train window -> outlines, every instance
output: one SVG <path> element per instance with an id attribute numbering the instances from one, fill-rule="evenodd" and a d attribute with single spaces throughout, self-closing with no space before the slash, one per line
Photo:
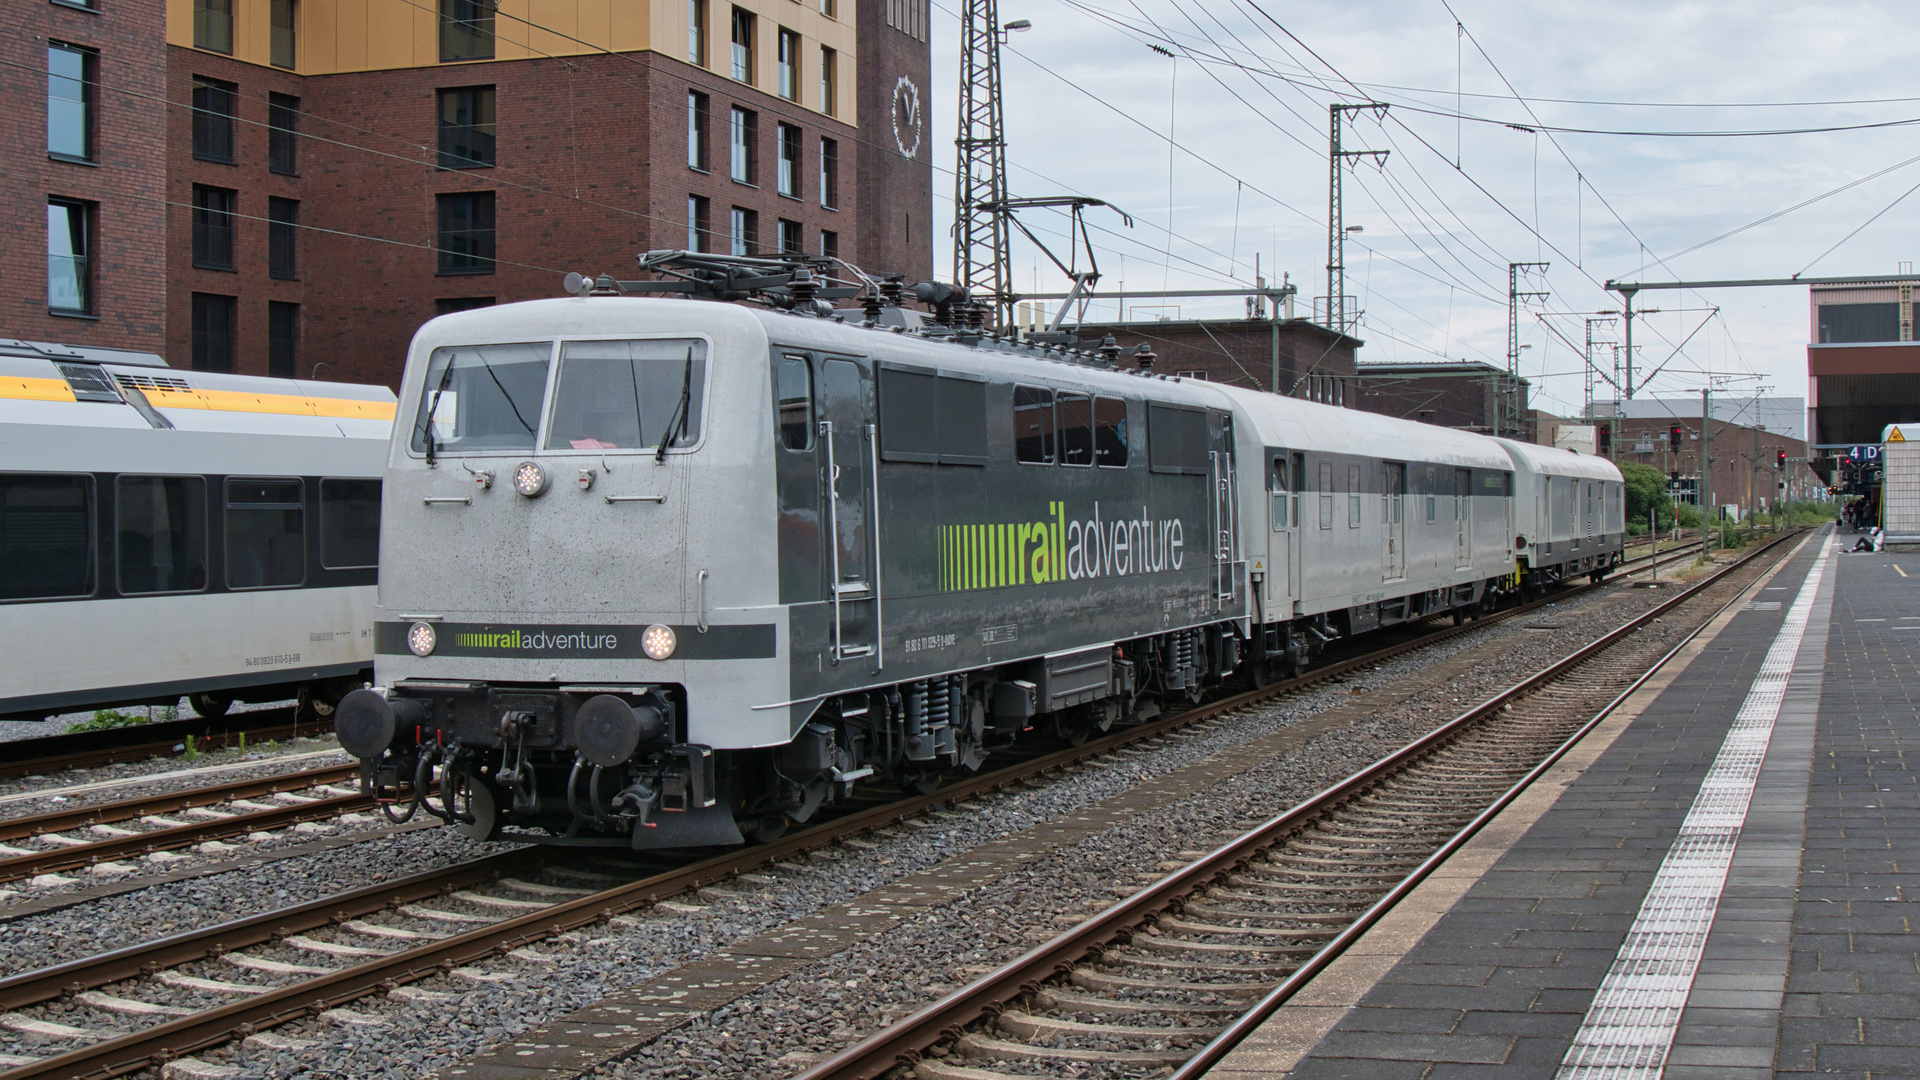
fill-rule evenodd
<path id="1" fill-rule="evenodd" d="M 377 565 L 382 482 L 375 479 L 325 479 L 320 480 L 320 561 L 323 568 L 334 570 L 370 568 Z"/>
<path id="2" fill-rule="evenodd" d="M 1061 394 L 1056 398 L 1060 428 L 1060 451 L 1062 464 L 1069 466 L 1085 467 L 1094 464 L 1094 435 L 1092 398 L 1081 394 Z"/>
<path id="3" fill-rule="evenodd" d="M 1288 459 L 1284 451 L 1272 455 L 1269 476 L 1271 527 L 1274 531 L 1281 531 L 1288 525 L 1290 516 L 1289 481 L 1290 477 Z"/>
<path id="4" fill-rule="evenodd" d="M 1349 465 L 1348 484 L 1349 499 L 1348 504 L 1348 528 L 1360 528 L 1362 515 L 1360 487 L 1361 469 L 1359 465 Z"/>
<path id="5" fill-rule="evenodd" d="M 1432 467 L 1426 467 L 1426 521 L 1431 522 L 1436 521 L 1437 507 L 1437 487 L 1436 470 Z"/>
<path id="6" fill-rule="evenodd" d="M 302 480 L 229 478 L 226 490 L 226 581 L 231 590 L 298 586 L 304 581 L 306 561 Z"/>
<path id="7" fill-rule="evenodd" d="M 977 377 L 940 374 L 883 363 L 879 370 L 882 457 L 889 460 L 950 464 L 983 465 L 987 462 L 985 382 Z"/>
<path id="8" fill-rule="evenodd" d="M 551 352 L 550 342 L 436 348 L 431 355 L 411 436 L 413 451 L 429 454 L 533 450 Z"/>
<path id="9" fill-rule="evenodd" d="M 1333 478 L 1333 465 L 1329 462 L 1320 462 L 1319 467 L 1319 527 L 1324 530 L 1331 530 L 1334 511 Z"/>
<path id="10" fill-rule="evenodd" d="M 1094 450 L 1096 464 L 1102 467 L 1126 467 L 1128 460 L 1127 402 L 1120 399 L 1101 397 L 1094 400 L 1095 443 Z"/>
<path id="11" fill-rule="evenodd" d="M 776 426 L 781 446 L 789 450 L 809 450 L 812 446 L 814 422 L 813 380 L 808 356 L 796 354 L 783 354 L 774 360 L 775 406 Z"/>
<path id="12" fill-rule="evenodd" d="M 986 421 L 986 385 L 984 380 L 971 377 L 956 377 L 943 374 L 938 379 L 938 422 L 940 463 L 946 464 L 986 465 L 988 461 Z"/>
<path id="13" fill-rule="evenodd" d="M 882 365 L 879 370 L 880 432 L 883 456 L 890 460 L 936 463 L 939 459 L 939 395 L 938 378 L 933 372 Z"/>
<path id="14" fill-rule="evenodd" d="M 706 343 L 689 339 L 648 339 L 563 342 L 546 445 L 547 450 L 632 450 L 657 448 L 664 439 L 670 447 L 693 446 L 699 440 L 705 380 Z"/>
<path id="15" fill-rule="evenodd" d="M 1148 404 L 1148 451 L 1150 472 L 1206 475 L 1209 467 L 1206 416 L 1203 410 L 1155 404 Z"/>
<path id="16" fill-rule="evenodd" d="M 1054 464 L 1056 456 L 1055 400 L 1051 389 L 1015 385 L 1014 389 L 1013 408 L 1016 460 L 1021 463 L 1038 464 Z"/>
<path id="17" fill-rule="evenodd" d="M 83 476 L 30 475 L 0 475 L 0 601 L 84 596 L 92 594 L 92 478 Z"/>
<path id="18" fill-rule="evenodd" d="M 198 591 L 207 587 L 205 479 L 198 477 L 122 477 L 117 481 L 115 527 L 118 588 L 124 594 Z"/>

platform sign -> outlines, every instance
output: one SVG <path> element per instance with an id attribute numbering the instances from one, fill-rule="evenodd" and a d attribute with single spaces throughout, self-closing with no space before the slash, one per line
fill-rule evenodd
<path id="1" fill-rule="evenodd" d="M 1870 464 L 1879 462 L 1881 447 L 1876 444 L 1857 444 L 1845 448 L 1837 455 L 1850 463 L 1857 464 Z"/>

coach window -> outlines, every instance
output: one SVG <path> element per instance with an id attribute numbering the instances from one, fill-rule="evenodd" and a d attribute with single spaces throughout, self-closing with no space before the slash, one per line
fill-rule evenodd
<path id="1" fill-rule="evenodd" d="M 1435 467 L 1426 467 L 1426 519 L 1429 523 L 1437 521 L 1437 481 Z"/>
<path id="2" fill-rule="evenodd" d="M 1096 464 L 1101 467 L 1124 468 L 1128 462 L 1128 430 L 1126 401 L 1119 399 L 1100 397 L 1094 401 L 1094 454 Z"/>
<path id="3" fill-rule="evenodd" d="M 1361 469 L 1358 464 L 1349 465 L 1348 480 L 1348 522 L 1349 528 L 1360 528 L 1362 515 L 1360 487 L 1361 481 Z"/>
<path id="4" fill-rule="evenodd" d="M 1079 394 L 1061 394 L 1056 398 L 1060 428 L 1060 450 L 1062 463 L 1069 466 L 1086 467 L 1094 464 L 1094 435 L 1092 398 Z"/>
<path id="5" fill-rule="evenodd" d="M 581 341 L 563 343 L 546 448 L 550 450 L 600 450 L 690 446 L 698 442 L 703 408 L 706 343 L 688 339 L 654 339 L 650 340 Z"/>
<path id="6" fill-rule="evenodd" d="M 432 352 L 409 443 L 415 452 L 429 454 L 533 450 L 535 435 L 552 351 L 551 342 L 442 347 Z"/>
<path id="7" fill-rule="evenodd" d="M 231 590 L 298 586 L 304 582 L 306 564 L 303 494 L 303 482 L 298 479 L 229 478 L 226 489 L 226 581 Z"/>
<path id="8" fill-rule="evenodd" d="M 809 361 L 805 355 L 783 354 L 775 359 L 775 400 L 776 422 L 781 445 L 788 450 L 806 450 L 811 448 L 814 422 L 813 383 Z"/>
<path id="9" fill-rule="evenodd" d="M 1331 530 L 1334 509 L 1333 480 L 1333 465 L 1329 462 L 1321 462 L 1318 469 L 1319 477 L 1319 527 L 1324 530 Z"/>
<path id="10" fill-rule="evenodd" d="M 1284 451 L 1271 456 L 1270 480 L 1271 510 L 1271 527 L 1275 532 L 1283 529 L 1289 524 L 1290 512 L 1288 458 Z"/>
<path id="11" fill-rule="evenodd" d="M 374 479 L 341 479 L 325 478 L 320 481 L 320 564 L 327 570 L 365 569 L 377 566 L 382 481 Z"/>
<path id="12" fill-rule="evenodd" d="M 207 586 L 205 523 L 205 479 L 198 477 L 122 477 L 117 481 L 115 526 L 118 587 L 122 594 L 136 594 L 199 591 Z"/>
<path id="13" fill-rule="evenodd" d="M 1016 461 L 1029 464 L 1053 464 L 1056 459 L 1056 427 L 1054 394 L 1050 389 L 1015 385 L 1013 403 Z"/>
<path id="14" fill-rule="evenodd" d="M 0 601 L 84 596 L 92 594 L 92 480 L 88 476 L 0 475 Z"/>

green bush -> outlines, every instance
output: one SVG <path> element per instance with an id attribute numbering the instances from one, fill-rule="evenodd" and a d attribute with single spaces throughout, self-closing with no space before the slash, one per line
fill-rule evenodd
<path id="1" fill-rule="evenodd" d="M 132 726 L 148 722 L 148 717 L 112 710 L 96 710 L 92 719 L 73 725 L 66 729 L 68 733 L 112 729 Z"/>

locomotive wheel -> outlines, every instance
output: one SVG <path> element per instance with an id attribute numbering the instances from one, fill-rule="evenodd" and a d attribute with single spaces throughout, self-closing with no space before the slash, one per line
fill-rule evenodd
<path id="1" fill-rule="evenodd" d="M 915 794 L 926 795 L 933 793 L 940 786 L 942 775 L 939 766 L 925 765 L 914 765 L 904 768 L 901 777 L 902 787 Z"/>
<path id="2" fill-rule="evenodd" d="M 198 716 L 207 719 L 214 719 L 224 716 L 232 705 L 232 698 L 209 693 L 195 693 L 188 695 L 189 705 Z"/>
<path id="3" fill-rule="evenodd" d="M 785 814 L 769 818 L 764 818 L 757 821 L 740 823 L 741 832 L 749 842 L 761 844 L 772 843 L 785 835 L 789 830 L 791 821 Z"/>
<path id="4" fill-rule="evenodd" d="M 489 787 L 462 773 L 455 780 L 450 809 L 455 812 L 454 829 L 462 835 L 477 840 L 491 840 L 497 833 L 499 825 L 496 801 Z"/>
<path id="5" fill-rule="evenodd" d="M 1283 665 L 1279 665 L 1268 659 L 1261 659 L 1248 664 L 1248 677 L 1253 690 L 1263 690 L 1275 684 L 1285 677 L 1282 673 Z"/>

